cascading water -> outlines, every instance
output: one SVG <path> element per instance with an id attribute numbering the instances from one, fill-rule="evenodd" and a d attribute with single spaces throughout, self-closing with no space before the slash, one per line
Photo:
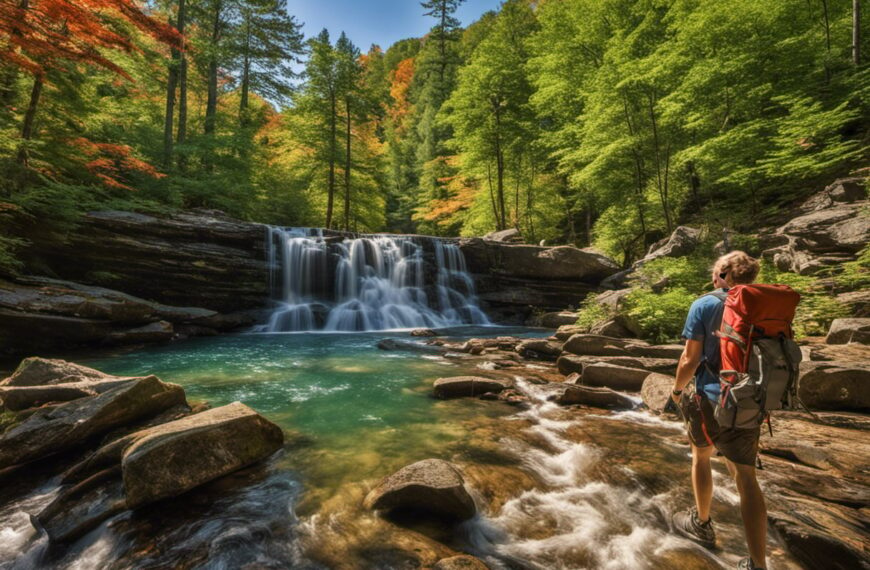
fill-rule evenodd
<path id="1" fill-rule="evenodd" d="M 490 321 L 477 305 L 473 280 L 467 271 L 464 258 L 457 245 L 419 236 L 368 235 L 355 237 L 324 236 L 323 230 L 269 227 L 267 231 L 267 259 L 270 271 L 270 286 L 277 306 L 266 325 L 259 328 L 260 332 L 323 331 L 363 331 L 405 329 L 422 327 L 437 328 L 467 324 L 488 325 Z"/>

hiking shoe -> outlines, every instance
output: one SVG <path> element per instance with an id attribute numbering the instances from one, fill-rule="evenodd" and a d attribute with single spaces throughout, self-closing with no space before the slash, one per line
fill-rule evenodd
<path id="1" fill-rule="evenodd" d="M 696 506 L 686 511 L 676 513 L 673 517 L 673 523 L 676 530 L 682 535 L 710 548 L 715 547 L 715 533 L 712 522 L 712 518 L 703 523 L 699 520 Z"/>
<path id="2" fill-rule="evenodd" d="M 746 557 L 741 560 L 738 565 L 738 570 L 764 570 L 760 567 L 756 567 L 754 563 L 750 557 Z"/>

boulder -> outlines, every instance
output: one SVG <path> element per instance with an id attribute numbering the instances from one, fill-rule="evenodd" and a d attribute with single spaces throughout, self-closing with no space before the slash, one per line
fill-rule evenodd
<path id="1" fill-rule="evenodd" d="M 863 344 L 870 344 L 870 318 L 839 318 L 833 320 L 827 336 L 825 340 L 826 344 L 846 344 L 851 342 L 855 342 Z"/>
<path id="2" fill-rule="evenodd" d="M 568 339 L 563 346 L 563 351 L 578 355 L 613 356 L 624 356 L 629 354 L 627 347 L 631 344 L 637 343 L 640 346 L 646 346 L 646 343 L 637 340 L 629 341 L 617 338 L 590 334 L 575 334 Z"/>
<path id="3" fill-rule="evenodd" d="M 656 373 L 651 373 L 644 379 L 641 390 L 641 398 L 648 409 L 655 413 L 663 413 L 671 398 L 675 380 L 673 376 Z"/>
<path id="4" fill-rule="evenodd" d="M 645 379 L 650 374 L 647 370 L 606 363 L 593 363 L 584 366 L 582 372 L 582 381 L 584 385 L 593 386 L 601 386 L 618 390 L 636 392 L 640 391 Z"/>
<path id="5" fill-rule="evenodd" d="M 552 399 L 559 405 L 584 405 L 593 407 L 613 409 L 630 409 L 635 406 L 634 401 L 625 395 L 605 387 L 594 387 L 583 385 L 561 384 L 558 391 Z"/>
<path id="6" fill-rule="evenodd" d="M 131 445 L 125 450 L 121 464 L 126 504 L 129 509 L 162 499 L 178 495 L 202 484 L 266 458 L 282 447 L 284 439 L 280 428 L 244 404 L 234 403 L 202 412 L 134 434 Z"/>
<path id="7" fill-rule="evenodd" d="M 431 329 L 420 328 L 422 329 L 415 329 L 410 332 L 411 337 L 433 337 L 438 336 L 436 332 Z"/>
<path id="8" fill-rule="evenodd" d="M 866 205 L 865 201 L 845 204 L 837 204 L 793 219 L 778 229 L 777 233 L 804 239 L 810 251 L 820 253 L 841 250 L 856 252 L 870 241 L 870 217 L 861 215 L 862 208 Z"/>
<path id="9" fill-rule="evenodd" d="M 479 559 L 473 556 L 467 555 L 459 555 L 447 558 L 443 558 L 432 566 L 432 570 L 489 570 L 489 566 Z"/>
<path id="10" fill-rule="evenodd" d="M 9 386 L 40 386 L 57 384 L 102 381 L 108 379 L 118 379 L 95 369 L 58 359 L 49 359 L 37 357 L 23 359 L 11 376 L 3 380 L 0 385 Z"/>
<path id="11" fill-rule="evenodd" d="M 433 386 L 433 393 L 436 398 L 447 399 L 461 397 L 472 397 L 479 396 L 485 393 L 498 393 L 512 385 L 507 380 L 498 380 L 473 376 L 461 376 L 457 377 L 440 378 L 436 380 Z"/>
<path id="12" fill-rule="evenodd" d="M 571 311 L 562 311 L 558 312 L 553 312 L 545 313 L 538 318 L 536 324 L 544 328 L 549 328 L 556 329 L 564 325 L 571 325 L 575 324 L 578 318 L 578 313 Z"/>
<path id="13" fill-rule="evenodd" d="M 523 239 L 519 230 L 515 228 L 507 228 L 509 229 L 491 232 L 483 236 L 483 240 L 492 242 L 511 243 L 522 243 Z"/>
<path id="14" fill-rule="evenodd" d="M 839 203 L 850 203 L 867 200 L 866 178 L 862 177 L 851 177 L 836 180 L 822 191 L 811 197 L 801 205 L 800 210 L 803 212 L 808 213 L 829 208 Z"/>
<path id="15" fill-rule="evenodd" d="M 799 396 L 803 403 L 812 410 L 842 410 L 863 411 L 870 410 L 870 363 L 837 362 L 833 361 L 821 362 L 801 362 L 799 369 Z"/>
<path id="16" fill-rule="evenodd" d="M 77 482 L 63 488 L 56 498 L 32 519 L 35 526 L 46 532 L 52 542 L 66 542 L 78 538 L 112 515 L 159 500 L 175 496 L 267 457 L 283 446 L 282 430 L 246 406 L 237 402 L 132 433 L 109 443 L 71 470 L 76 476 L 65 475 L 64 482 Z"/>
<path id="17" fill-rule="evenodd" d="M 866 289 L 837 294 L 837 301 L 848 307 L 852 317 L 863 318 L 870 317 L 870 289 Z"/>
<path id="18" fill-rule="evenodd" d="M 595 323 L 589 330 L 590 334 L 620 338 L 631 338 L 636 336 L 634 332 L 626 325 L 626 320 L 618 316 L 616 317 Z"/>
<path id="19" fill-rule="evenodd" d="M 380 481 L 366 497 L 364 503 L 366 508 L 383 511 L 404 510 L 419 510 L 460 521 L 470 519 L 477 513 L 473 499 L 466 489 L 462 475 L 456 467 L 446 461 L 438 459 L 427 459 L 407 466 Z"/>
<path id="20" fill-rule="evenodd" d="M 635 263 L 635 267 L 661 257 L 679 257 L 687 255 L 693 251 L 698 246 L 701 230 L 683 226 L 679 226 L 672 232 L 671 236 L 661 242 L 653 244 L 645 257 L 641 260 Z"/>
<path id="21" fill-rule="evenodd" d="M 558 358 L 562 351 L 562 344 L 544 339 L 528 339 L 519 343 L 516 348 L 517 353 L 524 357 L 529 359 L 554 361 Z"/>
<path id="22" fill-rule="evenodd" d="M 577 326 L 579 325 L 563 325 L 559 327 L 553 336 L 557 339 L 561 341 L 566 341 L 572 336 L 576 334 L 585 334 L 587 331 L 585 327 Z"/>
<path id="23" fill-rule="evenodd" d="M 6 431 L 0 438 L 0 469 L 53 455 L 83 445 L 93 438 L 119 427 L 154 416 L 171 407 L 186 403 L 183 389 L 179 386 L 161 382 L 155 375 L 124 381 L 100 394 L 71 401 L 50 409 L 40 409 L 23 421 Z"/>
<path id="24" fill-rule="evenodd" d="M 570 354 L 564 354 L 557 359 L 557 367 L 560 373 L 567 376 L 574 373 L 582 373 L 584 364 L 585 362 L 584 357 Z"/>

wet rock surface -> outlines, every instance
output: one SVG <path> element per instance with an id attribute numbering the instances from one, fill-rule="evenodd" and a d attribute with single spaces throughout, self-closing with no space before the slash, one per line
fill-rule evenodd
<path id="1" fill-rule="evenodd" d="M 366 497 L 364 503 L 366 508 L 383 511 L 404 510 L 419 510 L 461 521 L 473 517 L 477 512 L 473 499 L 466 489 L 462 475 L 456 467 L 446 461 L 438 459 L 427 459 L 407 466 L 382 480 Z"/>
<path id="2" fill-rule="evenodd" d="M 463 397 L 474 397 L 489 393 L 498 393 L 510 387 L 510 383 L 506 381 L 474 376 L 460 376 L 458 377 L 440 378 L 436 380 L 433 386 L 433 395 L 437 398 L 445 399 Z"/>

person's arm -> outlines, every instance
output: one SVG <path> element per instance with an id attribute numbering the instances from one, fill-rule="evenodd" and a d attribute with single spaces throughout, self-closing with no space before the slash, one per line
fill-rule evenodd
<path id="1" fill-rule="evenodd" d="M 695 372 L 700 364 L 703 352 L 703 342 L 698 340 L 687 340 L 682 354 L 679 360 L 673 391 L 682 391 L 689 383 L 693 379 Z M 681 399 L 680 395 L 672 394 L 672 398 L 678 403 Z"/>

